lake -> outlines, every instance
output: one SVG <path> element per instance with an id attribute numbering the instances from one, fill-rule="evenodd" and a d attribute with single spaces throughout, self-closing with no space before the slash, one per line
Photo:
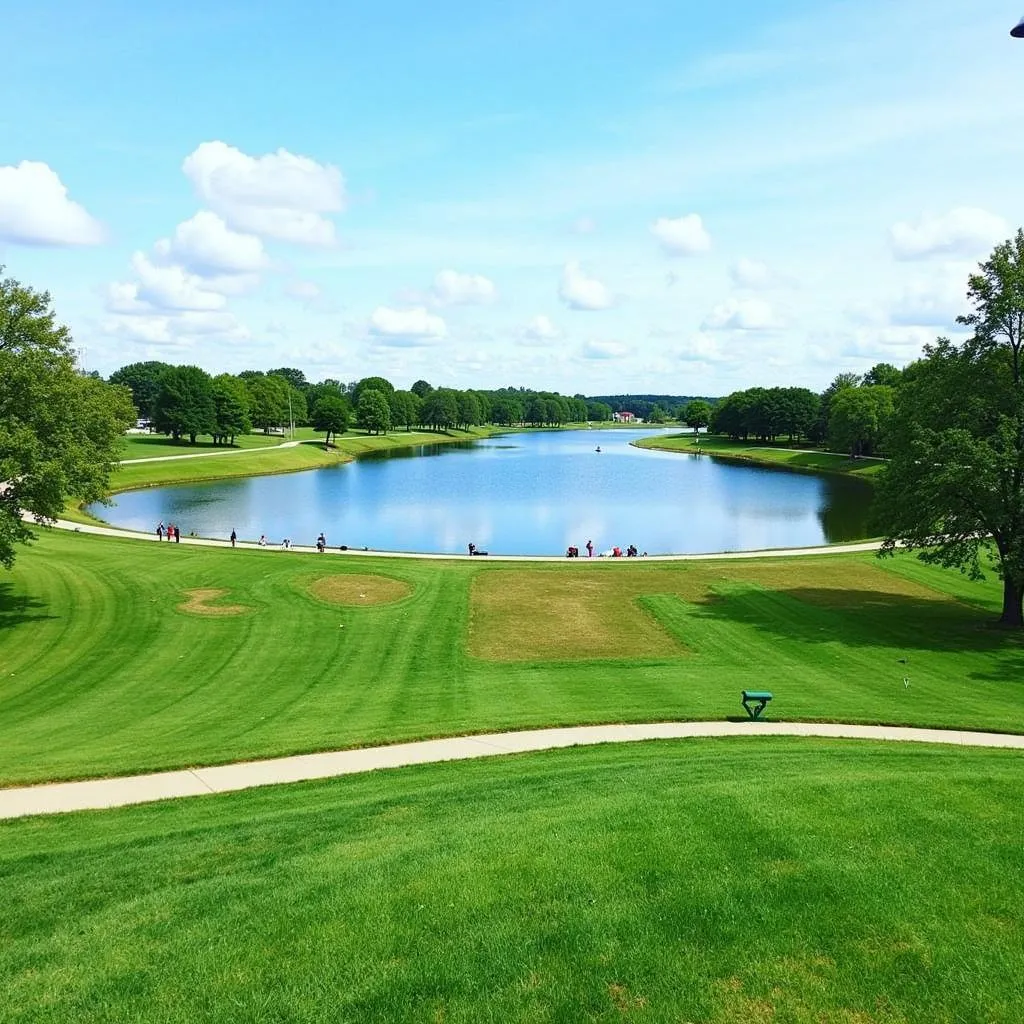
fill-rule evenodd
<path id="1" fill-rule="evenodd" d="M 495 554 L 563 554 L 570 544 L 583 550 L 589 538 L 598 552 L 633 544 L 652 555 L 805 546 L 862 539 L 866 534 L 872 489 L 862 481 L 839 476 L 811 475 L 632 447 L 629 442 L 656 432 L 650 428 L 633 430 L 583 430 L 518 433 L 473 442 L 427 446 L 378 453 L 347 464 L 298 473 L 146 489 L 117 495 L 115 507 L 93 506 L 93 513 L 122 528 L 152 532 L 159 521 L 178 523 L 184 534 L 226 538 L 234 528 L 240 539 L 254 540 L 264 533 L 271 543 L 313 544 L 322 530 L 330 546 L 464 554 L 469 542 Z"/>

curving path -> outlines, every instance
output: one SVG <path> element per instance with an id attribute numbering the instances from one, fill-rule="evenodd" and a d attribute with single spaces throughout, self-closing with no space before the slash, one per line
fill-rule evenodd
<path id="1" fill-rule="evenodd" d="M 120 460 L 119 465 L 132 465 L 184 460 L 189 459 L 219 457 L 257 453 L 276 450 L 294 448 L 302 444 L 313 443 L 322 443 L 315 440 L 302 439 L 287 441 L 274 445 L 243 449 L 230 449 L 185 453 L 181 454 L 134 459 Z"/>
<path id="2" fill-rule="evenodd" d="M 923 742 L 952 745 L 1009 748 L 1024 751 L 1024 735 L 844 724 L 759 721 L 675 722 L 572 727 L 473 735 L 358 749 L 318 753 L 143 775 L 0 789 L 0 819 L 116 807 L 184 797 L 231 792 L 256 787 L 336 777 L 390 768 L 548 750 L 573 746 L 665 739 L 712 737 L 785 736 Z"/>

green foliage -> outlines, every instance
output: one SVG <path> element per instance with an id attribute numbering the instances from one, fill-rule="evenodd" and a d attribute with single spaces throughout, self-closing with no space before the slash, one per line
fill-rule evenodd
<path id="1" fill-rule="evenodd" d="M 271 375 L 280 377 L 287 381 L 290 386 L 300 392 L 304 392 L 310 385 L 305 376 L 304 372 L 300 369 L 288 367 L 283 367 L 267 371 L 267 375 Z"/>
<path id="2" fill-rule="evenodd" d="M 878 363 L 870 369 L 863 379 L 863 385 L 882 385 L 894 388 L 898 387 L 902 379 L 902 371 L 889 363 Z"/>
<path id="3" fill-rule="evenodd" d="M 439 388 L 428 393 L 423 401 L 422 409 L 420 415 L 423 424 L 436 430 L 446 430 L 454 427 L 458 419 L 459 413 L 457 393 L 451 389 Z"/>
<path id="4" fill-rule="evenodd" d="M 427 381 L 420 379 L 415 382 L 410 389 L 416 396 L 422 400 L 434 389 Z"/>
<path id="5" fill-rule="evenodd" d="M 336 437 L 348 430 L 350 421 L 348 403 L 338 394 L 324 394 L 319 397 L 313 409 L 313 426 L 316 430 L 325 432 L 325 443 L 330 444 L 332 435 Z"/>
<path id="6" fill-rule="evenodd" d="M 48 293 L 39 293 L 8 278 L 0 278 L 0 565 L 13 566 L 16 544 L 29 542 L 33 533 L 20 517 L 23 509 L 39 520 L 57 518 L 72 495 L 96 501 L 105 496 L 112 464 L 117 461 L 121 435 L 135 419 L 130 390 L 77 371 L 69 329 L 57 324 Z"/>
<path id="7" fill-rule="evenodd" d="M 276 376 L 242 374 L 250 394 L 251 416 L 254 425 L 265 432 L 282 425 L 288 420 L 288 411 L 289 385 L 284 378 Z"/>
<path id="8" fill-rule="evenodd" d="M 169 369 L 162 375 L 154 409 L 153 425 L 158 432 L 170 434 L 177 440 L 186 435 L 194 445 L 198 434 L 212 434 L 216 432 L 216 423 L 211 376 L 197 366 L 177 366 Z"/>
<path id="9" fill-rule="evenodd" d="M 712 409 L 707 402 L 698 399 L 690 402 L 685 406 L 681 414 L 682 420 L 696 432 L 710 424 Z"/>
<path id="10" fill-rule="evenodd" d="M 228 374 L 221 374 L 212 380 L 212 395 L 214 410 L 214 425 L 212 436 L 215 443 L 234 444 L 236 436 L 250 433 L 252 429 L 252 423 L 250 415 L 250 396 L 246 383 L 239 378 Z"/>
<path id="11" fill-rule="evenodd" d="M 710 425 L 715 432 L 725 434 L 734 439 L 746 439 L 751 436 L 768 441 L 774 441 L 784 432 L 792 442 L 806 436 L 812 431 L 819 409 L 819 399 L 806 388 L 761 388 L 757 387 L 730 394 L 717 403 L 710 417 Z"/>
<path id="12" fill-rule="evenodd" d="M 849 452 L 851 457 L 874 454 L 884 449 L 884 440 L 893 415 L 893 388 L 883 385 L 864 385 L 840 390 L 830 402 L 829 443 L 835 449 Z"/>
<path id="13" fill-rule="evenodd" d="M 606 403 L 598 401 L 591 401 L 586 403 L 586 418 L 591 421 L 598 422 L 608 422 L 612 420 L 613 410 L 611 406 Z"/>
<path id="14" fill-rule="evenodd" d="M 887 534 L 885 549 L 890 552 L 900 545 L 923 549 L 920 557 L 979 576 L 992 554 L 1003 586 L 1002 625 L 1024 628 L 1024 369 L 1020 360 L 1024 335 L 1024 231 L 1018 231 L 1014 238 L 996 247 L 991 257 L 969 278 L 968 293 L 974 312 L 959 319 L 976 333 L 959 347 L 943 337 L 925 350 L 925 358 L 907 368 L 896 402 L 890 463 L 882 477 L 876 515 Z"/>
<path id="15" fill-rule="evenodd" d="M 384 392 L 372 388 L 364 387 L 361 392 L 357 407 L 357 423 L 369 433 L 385 433 L 391 428 L 391 415 L 387 397 Z"/>
<path id="16" fill-rule="evenodd" d="M 354 384 L 351 394 L 351 399 L 354 405 L 358 409 L 363 393 L 368 390 L 373 390 L 383 394 L 386 400 L 395 390 L 394 386 L 384 378 L 377 376 L 371 376 L 362 379 Z"/>
<path id="17" fill-rule="evenodd" d="M 457 400 L 458 410 L 458 426 L 468 427 L 476 425 L 482 422 L 482 413 L 480 399 L 472 391 L 464 391 L 459 393 Z"/>
<path id="18" fill-rule="evenodd" d="M 108 380 L 112 384 L 126 386 L 131 391 L 132 399 L 140 418 L 150 419 L 154 417 L 156 400 L 159 390 L 160 376 L 170 368 L 170 364 L 158 361 L 147 361 L 134 363 L 123 367 L 113 373 Z"/>

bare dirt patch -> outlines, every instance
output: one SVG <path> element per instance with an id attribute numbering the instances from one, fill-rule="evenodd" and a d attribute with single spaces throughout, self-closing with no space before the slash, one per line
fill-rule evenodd
<path id="1" fill-rule="evenodd" d="M 309 586 L 309 593 L 319 600 L 329 603 L 356 607 L 394 603 L 412 594 L 412 586 L 404 581 L 381 575 L 359 574 L 337 574 L 316 579 Z"/>
<path id="2" fill-rule="evenodd" d="M 638 598 L 670 594 L 692 604 L 709 604 L 719 600 L 718 590 L 744 584 L 786 594 L 798 601 L 836 611 L 877 602 L 880 606 L 899 598 L 926 601 L 947 601 L 951 598 L 867 563 L 833 558 L 785 562 L 718 562 L 664 563 L 552 569 L 498 569 L 481 572 L 472 580 L 468 648 L 470 655 L 492 661 L 565 660 L 678 656 L 689 650 L 640 604 Z"/>
<path id="3" fill-rule="evenodd" d="M 211 603 L 221 599 L 229 593 L 228 589 L 210 588 L 189 589 L 182 592 L 186 600 L 177 606 L 178 610 L 190 614 L 216 617 L 241 615 L 251 610 L 248 606 L 240 605 Z"/>

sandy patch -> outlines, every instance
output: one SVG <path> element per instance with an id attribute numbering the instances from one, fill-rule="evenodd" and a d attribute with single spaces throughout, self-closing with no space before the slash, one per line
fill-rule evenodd
<path id="1" fill-rule="evenodd" d="M 404 581 L 381 575 L 357 574 L 338 574 L 317 579 L 308 588 L 311 595 L 318 599 L 329 603 L 356 607 L 394 603 L 412 594 L 412 586 Z"/>
<path id="2" fill-rule="evenodd" d="M 211 588 L 200 588 L 188 590 L 182 592 L 186 599 L 177 606 L 178 610 L 190 614 L 205 616 L 233 616 L 243 614 L 251 610 L 248 606 L 227 604 L 212 604 L 231 592 L 227 589 Z"/>

